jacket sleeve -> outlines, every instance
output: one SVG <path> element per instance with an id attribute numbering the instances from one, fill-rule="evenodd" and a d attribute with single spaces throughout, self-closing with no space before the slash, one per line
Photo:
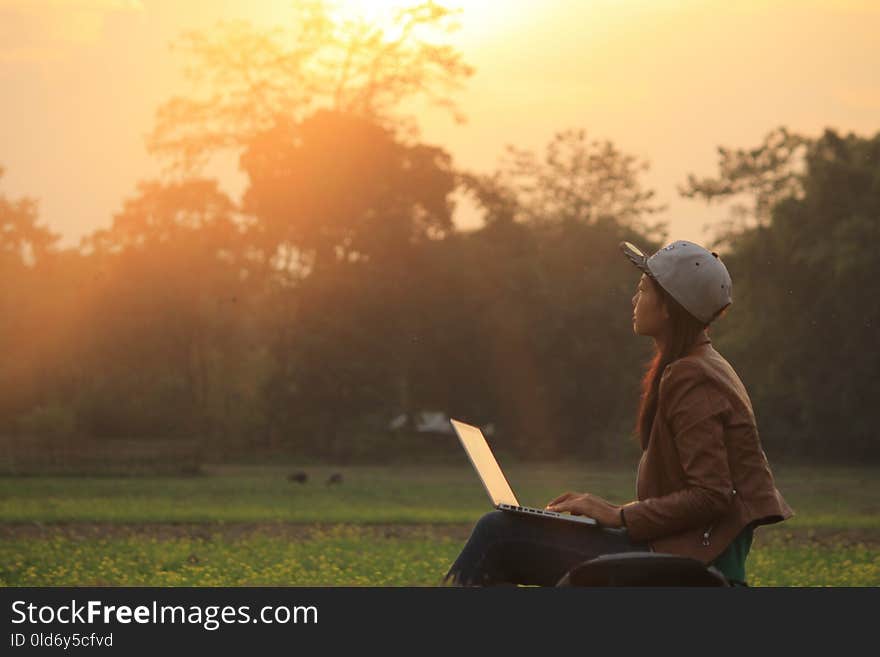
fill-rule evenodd
<path id="1" fill-rule="evenodd" d="M 699 527 L 708 527 L 729 508 L 732 498 L 732 484 L 724 438 L 724 415 L 730 403 L 714 391 L 698 367 L 688 363 L 676 362 L 665 371 L 661 381 L 656 422 L 668 421 L 684 476 L 685 487 L 673 493 L 632 503 L 624 507 L 624 515 L 629 534 L 634 540 L 647 541 Z"/>

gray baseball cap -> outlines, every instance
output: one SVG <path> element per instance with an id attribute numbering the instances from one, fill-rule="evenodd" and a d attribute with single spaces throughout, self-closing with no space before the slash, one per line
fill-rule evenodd
<path id="1" fill-rule="evenodd" d="M 693 242 L 677 240 L 665 246 L 649 257 L 630 242 L 620 242 L 620 248 L 630 261 L 650 276 L 693 316 L 708 325 L 720 311 L 732 303 L 732 281 L 728 271 L 718 255 Z"/>

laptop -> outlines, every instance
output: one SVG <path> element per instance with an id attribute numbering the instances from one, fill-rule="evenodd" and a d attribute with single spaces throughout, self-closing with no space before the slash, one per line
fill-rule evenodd
<path id="1" fill-rule="evenodd" d="M 524 506 L 520 505 L 507 480 L 496 460 L 482 432 L 479 428 L 451 418 L 452 424 L 470 460 L 482 482 L 495 508 L 504 511 L 589 525 L 598 526 L 597 520 L 589 517 L 573 515 Z"/>

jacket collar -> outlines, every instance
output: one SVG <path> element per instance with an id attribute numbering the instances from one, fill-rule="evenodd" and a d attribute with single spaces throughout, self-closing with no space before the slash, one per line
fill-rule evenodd
<path id="1" fill-rule="evenodd" d="M 711 340 L 704 330 L 697 338 L 689 351 L 690 355 L 704 349 L 707 345 L 711 347 Z"/>

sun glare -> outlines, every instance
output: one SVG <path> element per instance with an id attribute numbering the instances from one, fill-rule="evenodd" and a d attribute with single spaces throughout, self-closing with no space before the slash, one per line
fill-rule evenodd
<path id="1" fill-rule="evenodd" d="M 389 27 L 393 25 L 394 17 L 398 10 L 418 4 L 416 2 L 403 0 L 332 0 L 328 3 L 332 12 L 341 18 L 355 19 L 359 18 L 381 27 Z"/>
<path id="2" fill-rule="evenodd" d="M 414 7 L 424 4 L 426 0 L 327 0 L 327 5 L 330 9 L 331 14 L 340 19 L 362 20 L 369 24 L 380 28 L 387 34 L 394 34 L 398 26 L 395 23 L 395 17 L 400 10 Z M 497 14 L 498 5 L 482 0 L 436 0 L 437 4 L 455 13 L 455 23 L 463 20 L 480 22 L 489 16 Z"/>
<path id="3" fill-rule="evenodd" d="M 438 5 L 452 11 L 453 15 L 447 26 L 453 29 L 445 38 L 451 43 L 469 47 L 484 47 L 487 40 L 513 29 L 533 16 L 538 6 L 533 0 L 505 0 L 496 2 L 492 0 L 435 0 Z M 423 5 L 428 0 L 326 0 L 331 15 L 340 20 L 361 20 L 382 30 L 387 38 L 393 39 L 401 26 L 394 22 L 399 10 Z M 474 43 L 468 43 L 470 39 L 475 39 Z"/>

